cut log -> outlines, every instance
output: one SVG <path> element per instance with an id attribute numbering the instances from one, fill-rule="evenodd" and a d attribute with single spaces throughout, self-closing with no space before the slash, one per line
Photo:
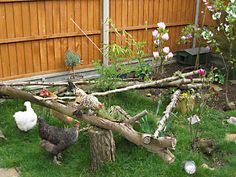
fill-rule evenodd
<path id="1" fill-rule="evenodd" d="M 170 115 L 170 114 L 173 109 L 174 108 L 175 108 L 178 98 L 181 92 L 181 90 L 176 90 L 174 94 L 173 93 L 172 98 L 170 104 L 167 106 L 163 116 L 157 124 L 157 128 L 154 134 L 155 139 L 156 138 L 159 137 L 160 132 L 164 129 L 166 122 L 169 119 Z"/>
<path id="2" fill-rule="evenodd" d="M 113 135 L 111 130 L 102 129 L 100 128 L 94 127 L 88 131 L 90 140 L 90 144 L 91 162 L 91 167 L 93 171 L 97 170 L 99 166 L 105 163 L 114 162 L 115 160 L 115 142 L 113 138 Z"/>

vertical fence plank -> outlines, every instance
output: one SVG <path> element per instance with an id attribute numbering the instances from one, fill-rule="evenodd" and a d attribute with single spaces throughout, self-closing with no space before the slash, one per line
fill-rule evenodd
<path id="1" fill-rule="evenodd" d="M 67 33 L 68 31 L 68 24 L 67 22 L 68 18 L 67 14 L 68 16 L 67 7 L 67 1 L 65 0 L 63 0 L 59 2 L 60 6 L 60 22 L 61 24 L 60 29 L 60 33 Z M 66 52 L 68 49 L 68 42 L 67 38 L 62 38 L 60 39 L 61 47 L 61 53 L 60 68 L 65 68 L 65 57 L 64 57 Z"/>
<path id="2" fill-rule="evenodd" d="M 4 45 L 0 45 L 1 58 L 0 65 L 0 69 L 1 77 L 5 77 L 10 76 L 9 61 L 8 54 L 8 50 L 6 44 L 4 48 Z M 1 5 L 0 8 L 0 39 L 2 39 L 7 38 L 7 34 L 6 29 L 7 29 L 6 22 L 6 16 L 5 5 Z"/>
<path id="3" fill-rule="evenodd" d="M 81 28 L 86 32 L 88 29 L 88 15 L 87 17 L 88 9 L 88 1 L 84 0 L 82 0 L 81 3 L 81 16 L 84 18 L 81 18 Z M 82 55 L 83 65 L 88 65 L 88 40 L 87 38 L 83 36 L 81 40 L 82 49 L 81 50 Z M 84 15 L 85 14 L 87 15 Z"/>
<path id="4" fill-rule="evenodd" d="M 38 14 L 39 30 L 39 35 L 45 35 L 46 33 L 46 22 L 45 5 L 45 1 L 38 1 Z M 40 43 L 40 55 L 41 67 L 42 71 L 47 71 L 48 68 L 47 53 L 46 41 L 44 40 L 40 40 L 39 45 Z"/>
<path id="5" fill-rule="evenodd" d="M 49 35 L 53 34 L 53 2 L 51 1 L 45 1 L 45 7 L 46 23 L 46 34 Z M 46 46 L 48 66 L 48 70 L 54 70 L 55 68 L 55 64 L 54 47 L 54 41 L 52 40 L 47 40 L 46 42 Z"/>
<path id="6" fill-rule="evenodd" d="M 31 35 L 31 31 L 30 26 L 31 25 L 30 20 L 30 11 L 29 2 L 27 2 L 22 4 L 22 12 L 23 28 L 23 36 Z M 26 42 L 22 45 L 24 45 L 24 57 L 26 70 L 25 73 L 33 73 L 33 64 L 32 47 L 31 42 Z"/>
<path id="7" fill-rule="evenodd" d="M 5 4 L 6 15 L 7 33 L 7 37 L 9 38 L 13 38 L 15 37 L 14 20 L 14 16 L 13 3 L 7 3 L 9 4 Z M 9 44 L 8 47 L 9 58 L 10 64 L 10 69 L 11 75 L 17 75 L 18 73 L 17 63 L 16 46 L 15 44 Z"/>
<path id="8" fill-rule="evenodd" d="M 15 36 L 18 37 L 22 37 L 23 35 L 23 27 L 22 12 L 22 8 L 21 3 L 16 3 L 14 4 L 13 5 L 14 15 L 14 19 L 15 25 L 14 23 L 15 32 Z M 25 65 L 24 48 L 24 45 L 21 43 L 16 43 L 16 55 L 17 59 L 18 73 L 20 75 L 25 74 L 26 70 Z"/>
<path id="9" fill-rule="evenodd" d="M 59 34 L 60 32 L 61 23 L 60 16 L 60 1 L 53 1 L 53 7 L 52 11 L 53 15 L 53 33 L 55 34 Z M 61 66 L 61 45 L 60 40 L 61 39 L 57 38 L 53 40 L 54 42 L 54 50 L 55 64 L 55 68 L 60 68 Z"/>
<path id="10" fill-rule="evenodd" d="M 101 8 L 102 0 L 101 1 L 99 0 L 94 0 L 94 29 L 97 30 L 101 29 L 102 18 L 100 14 Z M 93 45 L 94 52 L 94 56 L 92 60 L 99 60 L 99 57 L 101 60 L 101 54 L 98 49 L 94 46 Z M 101 48 L 100 41 L 100 37 L 99 35 L 95 35 L 94 38 L 95 45 L 96 43 L 98 47 Z"/>
<path id="11" fill-rule="evenodd" d="M 74 5 L 75 13 L 75 21 L 81 28 L 81 1 L 77 0 L 75 0 L 75 7 Z M 80 55 L 80 57 L 82 61 L 81 46 L 81 37 L 75 37 L 75 49 L 76 53 L 78 53 L 79 57 Z M 80 29 L 75 28 L 76 33 L 77 32 L 80 33 L 82 32 L 78 30 Z M 77 66 L 77 70 L 79 67 L 81 66 Z"/>
<path id="12" fill-rule="evenodd" d="M 74 25 L 70 19 L 73 18 L 71 19 L 75 19 L 74 4 L 74 0 L 68 0 L 67 3 L 67 13 L 68 13 L 67 17 L 68 29 L 68 33 L 71 33 L 75 31 Z M 70 37 L 69 39 L 68 37 L 68 49 L 74 52 L 75 50 L 75 43 L 74 38 Z"/>
<path id="13" fill-rule="evenodd" d="M 2 56 L 1 47 L 0 49 L 0 78 L 1 78 L 5 75 L 3 75 L 2 62 Z"/>
<path id="14" fill-rule="evenodd" d="M 90 0 L 92 1 L 88 1 L 87 5 L 89 10 L 88 9 L 87 15 L 88 13 L 88 31 L 92 31 L 94 28 L 94 0 Z M 94 47 L 92 43 L 87 39 L 88 43 L 88 65 L 91 62 L 94 56 L 93 54 L 94 50 Z M 92 41 L 94 41 L 94 40 L 93 36 L 89 36 Z"/>
<path id="15" fill-rule="evenodd" d="M 34 36 L 38 36 L 39 32 L 38 21 L 38 17 L 37 2 L 31 2 L 30 5 L 30 18 L 31 26 L 30 24 L 31 30 L 31 35 Z M 32 44 L 32 48 L 33 64 L 34 72 L 40 72 L 41 70 L 40 54 L 39 45 L 39 41 L 33 41 Z"/>

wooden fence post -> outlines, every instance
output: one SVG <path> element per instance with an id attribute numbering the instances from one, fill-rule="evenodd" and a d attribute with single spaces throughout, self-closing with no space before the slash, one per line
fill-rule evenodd
<path id="1" fill-rule="evenodd" d="M 108 23 L 109 17 L 109 0 L 103 0 L 102 9 L 102 26 L 103 24 L 102 29 L 102 34 L 103 50 L 103 64 L 104 66 L 108 66 L 109 62 L 108 51 L 109 53 L 109 47 L 108 49 L 109 41 L 109 21 Z"/>

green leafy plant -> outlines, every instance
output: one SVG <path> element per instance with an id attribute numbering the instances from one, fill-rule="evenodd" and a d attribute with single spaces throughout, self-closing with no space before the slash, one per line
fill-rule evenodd
<path id="1" fill-rule="evenodd" d="M 221 74 L 223 73 L 219 70 L 218 69 L 216 73 L 214 73 L 214 82 L 218 83 L 223 85 L 225 81 L 225 74 Z"/>
<path id="2" fill-rule="evenodd" d="M 80 63 L 80 58 L 78 54 L 74 53 L 69 50 L 68 50 L 65 55 L 65 63 L 67 67 L 69 67 L 72 72 L 72 78 L 75 78 L 75 74 L 74 69 L 76 66 L 77 65 Z"/>
<path id="3" fill-rule="evenodd" d="M 107 46 L 110 49 L 108 54 L 110 61 L 110 66 L 102 66 L 100 62 L 95 62 L 95 66 L 100 76 L 97 80 L 96 84 L 97 88 L 103 91 L 113 89 L 115 89 L 122 80 L 124 78 L 131 73 L 134 73 L 134 76 L 140 77 L 146 79 L 150 78 L 151 68 L 147 63 L 146 65 L 143 59 L 145 56 L 144 48 L 146 43 L 144 42 L 138 42 L 133 38 L 131 34 L 130 34 L 124 30 L 118 30 L 112 22 L 113 21 L 109 20 L 112 30 L 115 32 L 117 39 L 118 37 L 117 43 L 113 43 Z M 139 63 L 135 66 L 131 65 L 132 59 L 138 59 Z"/>
<path id="4" fill-rule="evenodd" d="M 101 65 L 101 63 L 100 62 L 96 62 L 94 63 L 98 73 L 100 74 L 100 76 L 97 80 L 96 84 L 97 88 L 103 91 L 107 90 L 114 89 L 117 87 L 119 80 L 121 83 L 121 76 L 128 70 L 128 66 L 123 63 L 122 63 L 125 59 L 125 58 L 129 57 L 131 52 L 129 48 L 127 46 L 123 47 L 120 46 L 114 43 L 113 43 L 107 47 L 109 47 L 109 59 L 111 60 L 111 64 L 108 66 Z"/>
<path id="5" fill-rule="evenodd" d="M 225 97 L 227 103 L 229 103 L 228 92 L 228 83 L 229 73 L 236 68 L 236 52 L 235 48 L 236 44 L 236 0 L 203 0 L 205 6 L 204 17 L 207 10 L 211 13 L 212 19 L 218 26 L 214 27 L 203 26 L 204 22 L 201 27 L 195 26 L 193 31 L 194 35 L 198 30 L 201 34 L 201 38 L 205 41 L 205 44 L 210 46 L 214 52 L 218 53 L 221 57 L 226 71 L 225 84 L 226 84 Z M 180 38 L 184 39 L 183 36 Z"/>

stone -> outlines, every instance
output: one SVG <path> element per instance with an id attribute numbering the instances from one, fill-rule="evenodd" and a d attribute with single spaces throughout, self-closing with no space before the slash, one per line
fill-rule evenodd
<path id="1" fill-rule="evenodd" d="M 0 129 L 0 139 L 2 139 L 7 140 L 7 139 L 4 135 Z"/>
<path id="2" fill-rule="evenodd" d="M 16 171 L 16 168 L 0 168 L 0 177 L 19 177 L 20 175 L 17 169 Z"/>
<path id="3" fill-rule="evenodd" d="M 227 141 L 231 142 L 235 142 L 236 144 L 236 134 L 226 134 L 225 139 Z"/>
<path id="4" fill-rule="evenodd" d="M 201 165 L 202 168 L 212 170 L 212 171 L 216 169 L 210 167 L 206 164 L 205 163 Z"/>

